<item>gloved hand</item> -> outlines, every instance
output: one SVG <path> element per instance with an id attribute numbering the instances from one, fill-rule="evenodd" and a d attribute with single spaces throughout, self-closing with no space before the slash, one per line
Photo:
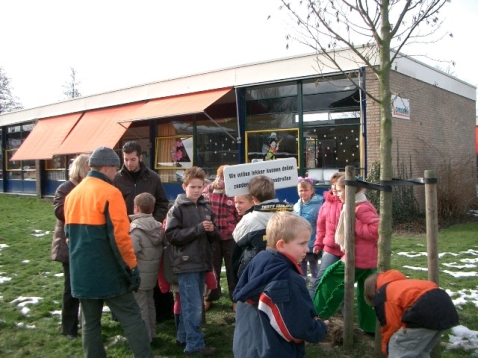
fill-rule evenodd
<path id="1" fill-rule="evenodd" d="M 126 265 L 126 270 L 129 276 L 130 280 L 130 285 L 129 290 L 137 292 L 140 286 L 141 281 L 140 274 L 139 270 L 137 266 L 132 269 L 131 269 L 127 266 Z"/>

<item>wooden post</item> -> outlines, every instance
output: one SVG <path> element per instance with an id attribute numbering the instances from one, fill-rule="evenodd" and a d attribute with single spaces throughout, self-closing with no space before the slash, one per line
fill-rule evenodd
<path id="1" fill-rule="evenodd" d="M 428 170 L 424 171 L 425 185 L 425 194 L 426 216 L 427 247 L 428 267 L 428 280 L 432 281 L 439 285 L 438 256 L 438 227 L 437 192 L 436 175 L 434 171 Z"/>
<path id="2" fill-rule="evenodd" d="M 354 293 L 355 271 L 355 235 L 354 231 L 355 223 L 355 196 L 356 190 L 355 186 L 345 185 L 345 207 L 344 218 L 345 250 L 346 254 L 345 269 L 344 296 L 344 326 L 343 337 L 344 347 L 347 349 L 353 349 L 353 331 L 354 309 Z M 355 181 L 355 168 L 352 166 L 346 166 L 345 171 L 345 181 Z"/>
<path id="3" fill-rule="evenodd" d="M 437 197 L 437 180 L 435 172 L 431 170 L 427 170 L 424 172 L 425 184 L 425 195 L 426 217 L 427 247 L 428 271 L 428 280 L 434 282 L 439 285 L 438 251 L 438 220 Z M 440 344 L 438 343 L 431 352 L 431 357 L 436 358 L 441 357 L 440 348 Z"/>

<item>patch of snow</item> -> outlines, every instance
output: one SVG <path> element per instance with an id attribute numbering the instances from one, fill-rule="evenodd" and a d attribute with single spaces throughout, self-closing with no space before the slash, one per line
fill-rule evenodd
<path id="1" fill-rule="evenodd" d="M 428 268 L 418 267 L 411 266 L 407 265 L 405 265 L 401 267 L 407 268 L 412 270 L 421 271 L 428 271 Z"/>
<path id="2" fill-rule="evenodd" d="M 447 292 L 452 299 L 454 304 L 458 309 L 462 309 L 461 305 L 462 306 L 468 304 L 466 303 L 470 303 L 474 304 L 478 309 L 478 290 L 467 289 L 463 289 L 455 292 L 448 289 L 444 290 Z M 454 299 L 452 298 L 458 294 L 458 298 Z"/>
<path id="3" fill-rule="evenodd" d="M 469 259 L 461 259 L 460 262 L 469 263 L 478 263 L 478 258 L 473 258 Z"/>
<path id="4" fill-rule="evenodd" d="M 398 252 L 397 255 L 404 256 L 411 258 L 413 258 L 423 256 L 427 256 L 427 253 L 425 252 L 421 252 L 419 253 L 415 252 L 411 251 L 413 252 Z"/>
<path id="5" fill-rule="evenodd" d="M 120 335 L 116 335 L 116 336 L 110 338 L 108 343 L 107 343 L 105 348 L 107 349 L 111 347 L 119 342 L 126 341 L 126 338 Z"/>
<path id="6" fill-rule="evenodd" d="M 460 325 L 452 328 L 451 331 L 452 332 L 449 336 L 449 343 L 444 343 L 444 345 L 448 350 L 461 348 L 471 353 L 473 357 L 478 357 L 478 331 L 469 330 L 467 327 Z"/>
<path id="7" fill-rule="evenodd" d="M 18 307 L 23 307 L 30 304 L 32 305 L 36 305 L 37 304 L 43 300 L 43 298 L 39 297 L 29 297 L 19 296 L 19 297 L 9 303 L 15 303 L 19 302 Z"/>
<path id="8" fill-rule="evenodd" d="M 3 282 L 8 282 L 12 279 L 11 278 L 5 277 L 0 277 L 0 284 L 5 283 Z"/>
<path id="9" fill-rule="evenodd" d="M 441 272 L 446 273 L 456 278 L 465 277 L 473 277 L 478 276 L 478 272 L 455 272 L 447 270 L 444 270 Z"/>
<path id="10" fill-rule="evenodd" d="M 452 263 L 443 263 L 442 265 L 447 267 L 459 269 L 468 268 L 475 268 L 478 266 L 473 264 L 469 264 L 459 265 L 458 263 L 454 262 Z"/>

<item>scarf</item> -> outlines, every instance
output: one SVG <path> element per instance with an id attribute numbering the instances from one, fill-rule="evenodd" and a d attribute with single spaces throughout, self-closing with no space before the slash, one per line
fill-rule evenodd
<path id="1" fill-rule="evenodd" d="M 335 234 L 335 242 L 339 245 L 341 250 L 344 251 L 345 247 L 345 236 L 344 229 L 345 231 L 344 225 L 345 227 L 345 216 L 346 204 L 343 204 L 342 210 L 340 214 Z M 361 191 L 355 194 L 355 205 L 367 201 L 367 199 L 363 191 Z"/>

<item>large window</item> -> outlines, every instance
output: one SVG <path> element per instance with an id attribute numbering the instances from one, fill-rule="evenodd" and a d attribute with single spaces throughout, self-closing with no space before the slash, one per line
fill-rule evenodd
<path id="1" fill-rule="evenodd" d="M 33 124 L 24 124 L 22 125 L 12 126 L 7 128 L 7 147 L 5 156 L 8 179 L 36 180 L 36 165 L 34 160 L 14 161 L 10 161 L 13 155 L 30 133 L 34 126 Z"/>
<path id="2" fill-rule="evenodd" d="M 238 149 L 236 139 L 238 135 L 236 118 L 210 119 L 198 114 L 198 119 L 194 120 L 191 116 L 178 119 L 171 120 L 158 126 L 158 136 L 156 140 L 156 155 L 155 166 L 163 182 L 172 182 L 181 181 L 184 168 L 192 166 L 199 166 L 205 170 L 209 179 L 213 179 L 219 166 L 226 164 L 233 165 L 238 163 Z"/>
<path id="3" fill-rule="evenodd" d="M 66 180 L 67 157 L 65 154 L 60 156 L 55 156 L 51 159 L 45 161 L 45 168 L 47 176 L 47 180 L 60 181 Z"/>
<path id="4" fill-rule="evenodd" d="M 283 130 L 277 129 L 279 130 L 259 131 L 250 131 L 246 132 L 246 150 L 247 154 L 246 161 L 251 162 L 280 159 L 293 157 L 297 159 L 298 167 L 300 163 L 298 145 L 298 129 L 291 129 Z"/>
<path id="5" fill-rule="evenodd" d="M 318 179 L 323 181 L 329 175 L 329 171 L 343 170 L 347 165 L 355 165 L 358 169 L 361 165 L 360 147 L 361 143 L 360 130 L 360 93 L 357 86 L 358 78 L 347 79 L 339 76 L 327 78 L 322 78 L 272 85 L 267 85 L 248 88 L 245 92 L 246 108 L 246 161 L 264 160 L 268 149 L 268 138 L 274 134 L 287 133 L 290 140 L 283 139 L 277 151 L 276 158 L 291 156 L 297 157 L 298 162 L 298 168 L 303 168 Z M 302 138 L 298 137 L 299 130 L 302 126 Z M 302 92 L 302 99 L 297 95 Z"/>

